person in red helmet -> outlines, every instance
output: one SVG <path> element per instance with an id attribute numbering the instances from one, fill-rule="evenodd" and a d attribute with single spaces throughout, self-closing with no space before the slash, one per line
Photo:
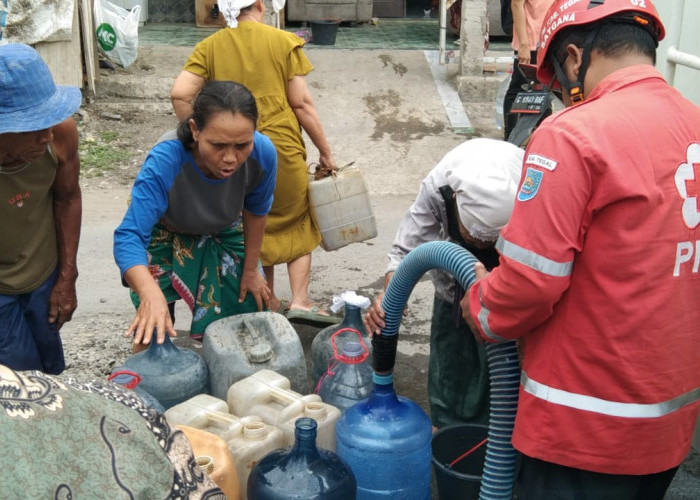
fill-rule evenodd
<path id="1" fill-rule="evenodd" d="M 479 338 L 491 342 L 519 338 L 522 356 L 521 386 L 512 442 L 522 459 L 515 483 L 519 500 L 550 498 L 565 499 L 662 499 L 678 467 L 688 454 L 700 400 L 700 110 L 669 85 L 654 67 L 657 42 L 664 37 L 664 28 L 650 0 L 557 0 L 548 12 L 539 36 L 537 77 L 543 83 L 562 92 L 566 109 L 547 118 L 535 131 L 525 151 L 522 178 L 510 221 L 499 237 L 500 265 L 489 274 L 480 268 L 462 303 L 463 315 Z"/>

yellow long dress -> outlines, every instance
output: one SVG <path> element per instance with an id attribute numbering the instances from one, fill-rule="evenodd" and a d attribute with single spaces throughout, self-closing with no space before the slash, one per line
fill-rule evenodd
<path id="1" fill-rule="evenodd" d="M 307 74 L 314 69 L 302 49 L 304 41 L 294 34 L 252 21 L 241 21 L 237 28 L 223 28 L 197 44 L 183 69 L 209 80 L 231 80 L 245 85 L 255 96 L 259 114 L 258 129 L 272 140 L 278 155 L 278 170 L 273 204 L 267 220 L 260 259 L 265 266 L 286 263 L 311 252 L 320 244 L 321 235 L 311 218 L 309 210 L 306 150 L 300 126 L 287 100 L 286 93 L 286 82 L 295 76 Z"/>

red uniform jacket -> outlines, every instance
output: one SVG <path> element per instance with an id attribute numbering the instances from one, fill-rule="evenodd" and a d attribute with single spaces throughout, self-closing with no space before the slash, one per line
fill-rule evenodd
<path id="1" fill-rule="evenodd" d="M 602 473 L 641 474 L 660 472 L 680 464 L 687 455 L 700 402 L 700 110 L 669 86 L 652 66 L 640 65 L 620 70 L 602 80 L 582 104 L 552 116 L 535 133 L 525 153 L 523 180 L 509 225 L 504 230 L 496 246 L 501 253 L 500 266 L 470 289 L 470 311 L 486 341 L 523 338 L 523 370 L 513 443 L 523 454 L 553 463 Z"/>

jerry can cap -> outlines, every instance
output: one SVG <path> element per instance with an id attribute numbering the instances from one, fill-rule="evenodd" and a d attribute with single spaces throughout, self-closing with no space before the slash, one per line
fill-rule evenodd
<path id="1" fill-rule="evenodd" d="M 248 357 L 251 362 L 256 363 L 263 363 L 269 361 L 272 357 L 274 353 L 271 345 L 267 342 L 260 342 L 252 346 L 251 346 L 248 352 Z"/>

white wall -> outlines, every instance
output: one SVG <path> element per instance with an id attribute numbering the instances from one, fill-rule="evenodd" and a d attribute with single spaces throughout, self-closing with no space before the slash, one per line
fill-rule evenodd
<path id="1" fill-rule="evenodd" d="M 671 45 L 675 45 L 676 49 L 700 57 L 700 33 L 697 22 L 700 17 L 700 0 L 655 0 L 654 4 L 666 29 L 666 37 L 660 44 L 657 53 L 657 67 L 666 77 L 666 52 Z M 700 70 L 678 65 L 675 72 L 674 85 L 687 98 L 700 106 L 700 86 L 696 83 L 700 77 Z M 682 17 L 680 37 L 674 31 L 673 23 L 674 17 L 678 12 Z M 684 3 L 684 9 L 680 11 Z"/>

